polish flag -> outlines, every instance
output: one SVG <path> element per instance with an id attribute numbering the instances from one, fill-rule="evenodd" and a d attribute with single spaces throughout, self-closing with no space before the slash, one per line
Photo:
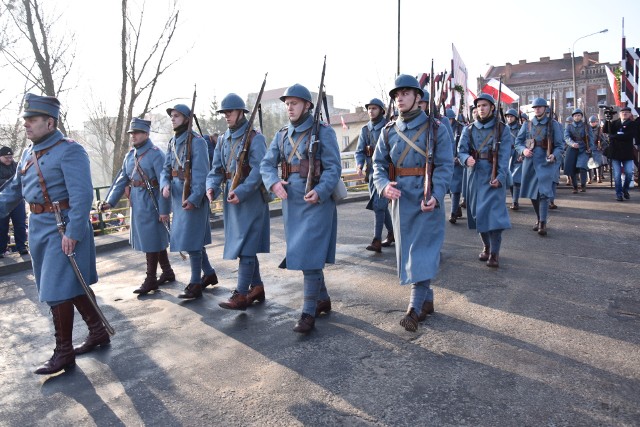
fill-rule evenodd
<path id="1" fill-rule="evenodd" d="M 610 87 L 611 90 L 613 94 L 616 107 L 617 106 L 621 106 L 620 93 L 619 86 L 618 88 L 618 83 L 613 73 L 609 67 L 605 65 L 605 69 Z"/>
<path id="2" fill-rule="evenodd" d="M 507 104 L 511 104 L 517 102 L 520 97 L 512 91 L 503 83 L 502 86 L 501 99 L 496 101 L 501 101 Z M 498 80 L 492 78 L 488 82 L 482 89 L 482 92 L 489 94 L 494 97 L 494 99 L 498 97 L 499 89 L 500 84 Z"/>
<path id="3" fill-rule="evenodd" d="M 348 128 L 347 124 L 346 124 L 344 119 L 342 115 L 341 118 L 340 116 L 341 120 L 342 126 L 344 130 L 348 130 Z"/>

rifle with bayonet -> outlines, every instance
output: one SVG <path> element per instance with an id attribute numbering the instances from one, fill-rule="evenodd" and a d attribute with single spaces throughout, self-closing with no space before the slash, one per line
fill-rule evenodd
<path id="1" fill-rule="evenodd" d="M 497 177 L 498 171 L 498 153 L 500 148 L 501 140 L 501 136 L 503 128 L 499 113 L 501 109 L 500 104 L 502 89 L 502 76 L 499 76 L 499 82 L 498 97 L 496 101 L 495 118 L 494 133 L 493 142 L 491 182 L 495 181 Z"/>
<path id="2" fill-rule="evenodd" d="M 319 182 L 320 176 L 320 162 L 316 163 L 316 156 L 318 148 L 320 135 L 320 117 L 321 107 L 324 96 L 324 80 L 326 68 L 326 54 L 324 60 L 319 88 L 317 101 L 315 105 L 314 117 L 312 127 L 308 151 L 308 163 L 309 161 L 307 180 L 305 188 L 305 194 L 308 194 L 315 186 Z"/>
<path id="3" fill-rule="evenodd" d="M 550 98 L 549 113 L 549 117 L 547 125 L 547 131 L 546 135 L 547 143 L 547 162 L 551 162 L 550 157 L 553 153 L 554 143 L 553 127 L 555 102 L 553 92 L 553 86 L 551 86 Z"/>
<path id="4" fill-rule="evenodd" d="M 182 203 L 188 200 L 188 199 L 191 194 L 192 170 L 192 143 L 193 135 L 192 131 L 194 119 L 194 112 L 196 97 L 196 89 L 194 84 L 194 90 L 191 108 L 188 123 L 185 152 L 184 171 L 184 183 L 183 188 Z"/>
<path id="5" fill-rule="evenodd" d="M 432 60 L 431 69 L 430 89 L 432 94 L 429 98 L 429 115 L 428 119 L 429 123 L 429 130 L 427 135 L 426 148 L 427 155 L 425 167 L 424 190 L 424 204 L 426 205 L 430 200 L 432 193 L 432 179 L 434 167 L 434 152 L 436 148 L 437 140 L 436 109 L 437 111 L 434 94 L 435 94 L 435 84 L 433 58 Z"/>
<path id="6" fill-rule="evenodd" d="M 266 83 L 267 73 L 265 73 L 265 76 L 254 106 L 250 118 L 249 118 L 247 127 L 241 141 L 241 150 L 236 160 L 236 168 L 230 188 L 232 190 L 236 189 L 240 183 L 242 178 L 245 178 L 245 163 L 248 163 L 247 157 L 251 144 L 252 138 L 250 137 L 253 130 L 253 124 L 256 114 L 259 109 L 260 104 Z"/>

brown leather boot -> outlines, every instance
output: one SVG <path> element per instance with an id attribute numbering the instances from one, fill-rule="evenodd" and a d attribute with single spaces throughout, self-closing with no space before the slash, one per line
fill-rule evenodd
<path id="1" fill-rule="evenodd" d="M 132 292 L 136 294 L 144 295 L 152 291 L 154 291 L 158 289 L 158 283 L 155 277 L 146 277 L 144 281 L 139 288 L 136 289 Z"/>
<path id="2" fill-rule="evenodd" d="M 162 272 L 160 276 L 157 281 L 157 284 L 160 285 L 172 282 L 176 280 L 175 274 L 171 266 L 166 249 L 158 252 L 158 259 Z"/>
<path id="3" fill-rule="evenodd" d="M 381 243 L 381 247 L 389 247 L 395 243 L 395 240 L 393 231 L 389 231 L 387 234 L 386 238 Z"/>
<path id="4" fill-rule="evenodd" d="M 314 328 L 315 324 L 315 318 L 307 313 L 303 313 L 293 329 L 294 332 L 303 333 L 308 333 Z"/>
<path id="5" fill-rule="evenodd" d="M 75 366 L 75 355 L 72 342 L 73 319 L 74 315 L 74 304 L 69 300 L 50 308 L 51 310 L 55 331 L 56 346 L 51 358 L 41 366 L 35 370 L 35 374 L 42 375 L 50 375 Z"/>
<path id="6" fill-rule="evenodd" d="M 488 267 L 497 268 L 499 267 L 498 254 L 494 253 L 491 253 L 489 259 L 488 259 L 486 264 Z"/>
<path id="7" fill-rule="evenodd" d="M 544 221 L 540 221 L 539 224 L 538 231 L 537 229 L 538 234 L 542 236 L 546 236 L 547 235 L 546 222 Z"/>
<path id="8" fill-rule="evenodd" d="M 332 309 L 331 302 L 331 300 L 318 300 L 317 303 L 315 316 L 317 317 L 324 313 L 328 314 Z"/>
<path id="9" fill-rule="evenodd" d="M 405 316 L 401 319 L 400 324 L 402 326 L 408 331 L 413 332 L 417 331 L 419 318 L 414 309 L 410 308 L 407 312 Z"/>
<path id="10" fill-rule="evenodd" d="M 178 298 L 185 299 L 196 299 L 202 297 L 202 287 L 201 283 L 190 283 L 184 290 L 181 294 L 178 295 Z"/>
<path id="11" fill-rule="evenodd" d="M 451 215 L 450 213 L 449 222 L 452 224 L 456 224 L 457 220 L 457 216 L 456 215 L 452 213 Z"/>
<path id="12" fill-rule="evenodd" d="M 373 251 L 379 253 L 381 252 L 381 241 L 377 239 L 374 238 L 371 244 L 365 248 L 367 249 L 365 250 Z"/>
<path id="13" fill-rule="evenodd" d="M 212 274 L 208 275 L 203 275 L 201 279 L 201 288 L 204 289 L 208 286 L 210 285 L 212 286 L 218 284 L 218 280 L 215 270 Z"/>
<path id="14" fill-rule="evenodd" d="M 254 304 L 252 303 L 256 301 L 263 302 L 265 299 L 264 285 L 251 285 L 249 289 L 249 292 L 247 296 L 247 301 L 248 305 Z"/>
<path id="15" fill-rule="evenodd" d="M 100 346 L 105 346 L 110 344 L 110 337 L 99 316 L 98 313 L 91 303 L 87 295 L 82 295 L 76 297 L 72 300 L 73 304 L 81 315 L 89 330 L 89 335 L 82 344 L 74 348 L 75 354 L 78 355 L 89 352 Z"/>
<path id="16" fill-rule="evenodd" d="M 537 232 L 539 229 L 540 221 L 537 221 L 532 229 L 532 230 Z"/>
<path id="17" fill-rule="evenodd" d="M 158 289 L 157 278 L 156 278 L 158 259 L 158 252 L 150 252 L 146 254 L 146 259 L 147 263 L 146 272 L 146 277 L 142 285 L 138 288 L 133 291 L 133 293 L 140 294 L 146 294 L 151 291 Z"/>
<path id="18" fill-rule="evenodd" d="M 247 295 L 241 295 L 236 289 L 231 296 L 228 301 L 219 303 L 220 307 L 225 309 L 245 311 L 248 305 L 248 300 Z"/>
<path id="19" fill-rule="evenodd" d="M 490 250 L 489 246 L 483 246 L 483 250 L 482 251 L 478 256 L 479 261 L 483 261 L 483 262 L 488 260 L 490 255 L 489 254 L 489 250 Z"/>
<path id="20" fill-rule="evenodd" d="M 434 313 L 434 305 L 433 301 L 425 301 L 423 304 L 421 311 L 417 319 L 421 322 L 425 320 L 430 314 Z"/>

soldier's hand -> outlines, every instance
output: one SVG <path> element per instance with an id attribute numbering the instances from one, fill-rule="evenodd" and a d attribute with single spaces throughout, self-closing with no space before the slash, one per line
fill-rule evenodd
<path id="1" fill-rule="evenodd" d="M 62 236 L 62 251 L 68 256 L 72 255 L 74 252 L 75 246 L 77 242 L 77 241 L 66 236 Z"/>
<path id="2" fill-rule="evenodd" d="M 214 190 L 212 189 L 207 189 L 206 194 L 207 197 L 210 203 L 213 202 Z"/>
<path id="3" fill-rule="evenodd" d="M 388 184 L 383 190 L 383 196 L 388 199 L 392 200 L 396 200 L 400 198 L 401 196 L 401 191 L 395 188 L 395 187 L 398 183 L 394 181 Z"/>
<path id="4" fill-rule="evenodd" d="M 550 162 L 556 161 L 555 160 L 555 156 L 553 154 L 549 154 L 551 155 L 547 156 L 547 160 Z"/>
<path id="5" fill-rule="evenodd" d="M 319 197 L 316 191 L 312 189 L 312 190 L 307 193 L 304 197 L 304 199 L 307 203 L 311 204 L 315 204 L 319 202 Z"/>
<path id="6" fill-rule="evenodd" d="M 168 185 L 164 187 L 162 191 L 162 194 L 164 198 L 169 198 L 170 196 L 170 189 Z"/>
<path id="7" fill-rule="evenodd" d="M 193 210 L 195 209 L 195 205 L 187 200 L 182 203 L 183 210 Z"/>
<path id="8" fill-rule="evenodd" d="M 364 174 L 363 175 L 363 170 L 362 166 L 358 165 L 356 169 L 356 172 L 359 178 L 363 178 Z"/>
<path id="9" fill-rule="evenodd" d="M 105 211 L 109 209 L 111 209 L 111 205 L 109 203 L 105 202 L 100 202 L 97 207 L 99 211 Z"/>
<path id="10" fill-rule="evenodd" d="M 162 214 L 160 215 L 159 216 L 159 222 L 166 223 L 168 222 L 170 218 L 168 214 Z"/>
<path id="11" fill-rule="evenodd" d="M 424 200 L 421 200 L 421 211 L 424 212 L 429 212 L 433 211 L 436 207 L 437 203 L 436 199 L 432 196 L 429 200 L 425 206 Z"/>
<path id="12" fill-rule="evenodd" d="M 287 193 L 284 187 L 284 185 L 288 185 L 288 181 L 280 181 L 276 183 L 271 187 L 271 190 L 276 196 L 282 200 L 286 200 L 287 198 Z"/>
<path id="13" fill-rule="evenodd" d="M 471 167 L 473 167 L 474 166 L 476 162 L 474 158 L 470 156 L 469 156 L 466 161 L 466 166 Z"/>
<path id="14" fill-rule="evenodd" d="M 235 205 L 240 203 L 240 200 L 236 194 L 232 189 L 228 194 L 227 201 L 228 202 Z"/>
<path id="15" fill-rule="evenodd" d="M 528 158 L 531 158 L 533 156 L 533 152 L 530 149 L 526 148 L 523 151 L 523 155 Z"/>
<path id="16" fill-rule="evenodd" d="M 490 186 L 493 188 L 497 188 L 501 187 L 501 185 L 500 181 L 496 178 L 496 179 L 490 181 Z"/>

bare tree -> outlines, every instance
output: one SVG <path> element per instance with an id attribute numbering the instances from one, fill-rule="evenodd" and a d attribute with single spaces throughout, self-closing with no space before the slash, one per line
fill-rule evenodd
<path id="1" fill-rule="evenodd" d="M 46 95 L 59 97 L 61 93 L 65 91 L 65 82 L 71 70 L 75 56 L 74 48 L 75 44 L 74 35 L 65 31 L 59 38 L 53 30 L 53 24 L 59 20 L 59 16 L 46 14 L 38 0 L 3 0 L 2 7 L 9 15 L 19 36 L 15 41 L 8 36 L 4 36 L 4 40 L 0 42 L 0 49 L 11 66 L 23 76 L 30 85 L 26 90 L 38 89 Z M 62 132 L 66 134 L 65 123 L 65 115 L 63 111 L 60 118 L 59 127 Z M 25 43 L 29 46 L 27 50 Z M 25 53 L 30 50 L 30 54 Z"/>
<path id="2" fill-rule="evenodd" d="M 131 20 L 128 0 L 122 0 L 121 4 L 122 18 L 121 43 L 121 66 L 122 78 L 119 108 L 114 132 L 114 150 L 112 174 L 117 172 L 128 150 L 128 139 L 125 134 L 128 124 L 132 118 L 134 109 L 138 112 L 137 117 L 143 117 L 157 106 L 152 104 L 155 89 L 160 77 L 178 60 L 167 61 L 166 55 L 178 24 L 179 13 L 175 2 L 158 36 L 151 38 L 156 41 L 150 48 L 146 49 L 146 57 L 140 52 L 144 49 L 141 45 L 145 12 L 145 4 L 143 3 L 136 21 Z"/>

